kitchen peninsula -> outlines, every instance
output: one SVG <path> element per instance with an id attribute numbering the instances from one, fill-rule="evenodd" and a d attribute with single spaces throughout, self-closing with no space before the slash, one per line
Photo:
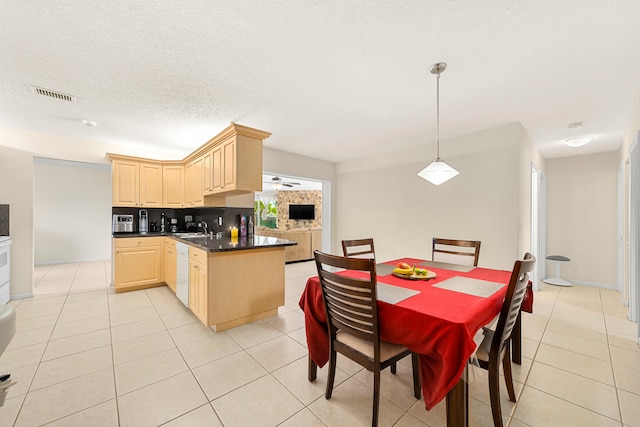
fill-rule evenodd
<path id="1" fill-rule="evenodd" d="M 291 241 L 263 236 L 232 238 L 228 235 L 217 239 L 214 235 L 183 238 L 178 234 L 149 233 L 144 235 L 114 235 L 113 248 L 115 265 L 114 280 L 117 292 L 167 285 L 175 292 L 177 280 L 175 250 L 176 242 L 189 244 L 188 295 L 188 307 L 203 323 L 216 331 L 220 331 L 277 314 L 278 307 L 284 305 L 284 247 L 297 244 Z M 174 259 L 161 256 L 163 246 L 166 253 L 173 248 Z"/>

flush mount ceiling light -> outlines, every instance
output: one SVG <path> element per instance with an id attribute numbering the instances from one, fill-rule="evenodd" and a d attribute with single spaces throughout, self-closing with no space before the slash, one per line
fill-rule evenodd
<path id="1" fill-rule="evenodd" d="M 439 108 L 439 85 L 440 75 L 446 68 L 448 64 L 441 62 L 431 65 L 430 72 L 437 76 L 437 155 L 436 159 L 430 164 L 419 172 L 417 175 L 435 185 L 439 185 L 458 175 L 460 173 L 450 166 L 441 159 L 439 153 L 439 119 L 440 115 Z"/>
<path id="2" fill-rule="evenodd" d="M 583 127 L 584 123 L 585 122 L 575 122 L 568 125 L 569 130 L 570 129 L 578 129 Z"/>
<path id="3" fill-rule="evenodd" d="M 590 142 L 593 138 L 592 136 L 580 136 L 578 137 L 574 137 L 570 138 L 565 141 L 565 144 L 570 147 L 579 147 L 585 145 Z"/>
<path id="4" fill-rule="evenodd" d="M 84 126 L 91 127 L 95 127 L 97 126 L 97 122 L 91 120 L 87 120 L 85 119 L 81 121 Z"/>

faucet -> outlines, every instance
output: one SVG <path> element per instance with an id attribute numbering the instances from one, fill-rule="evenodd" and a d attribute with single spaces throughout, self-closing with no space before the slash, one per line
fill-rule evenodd
<path id="1" fill-rule="evenodd" d="M 208 235 L 208 225 L 203 219 L 201 222 L 202 229 L 203 228 L 205 236 L 206 235 Z"/>

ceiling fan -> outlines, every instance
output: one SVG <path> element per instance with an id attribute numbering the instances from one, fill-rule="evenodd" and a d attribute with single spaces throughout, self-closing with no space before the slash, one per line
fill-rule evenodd
<path id="1" fill-rule="evenodd" d="M 273 188 L 277 190 L 283 186 L 286 187 L 292 187 L 296 185 L 300 185 L 300 183 L 296 182 L 291 182 L 285 181 L 280 177 L 276 176 L 272 178 L 270 182 L 262 182 L 265 183 L 270 183 L 273 187 Z"/>

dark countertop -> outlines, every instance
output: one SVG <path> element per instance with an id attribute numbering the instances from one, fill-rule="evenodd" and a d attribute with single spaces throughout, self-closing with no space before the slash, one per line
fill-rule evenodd
<path id="1" fill-rule="evenodd" d="M 279 238 L 256 235 L 251 237 L 242 237 L 232 240 L 230 236 L 226 235 L 218 239 L 214 236 L 203 236 L 188 238 L 183 238 L 178 235 L 181 233 L 151 233 L 119 233 L 113 234 L 113 238 L 154 237 L 171 237 L 179 241 L 209 252 L 220 252 L 256 249 L 275 247 L 280 247 L 297 245 L 297 242 Z"/>

